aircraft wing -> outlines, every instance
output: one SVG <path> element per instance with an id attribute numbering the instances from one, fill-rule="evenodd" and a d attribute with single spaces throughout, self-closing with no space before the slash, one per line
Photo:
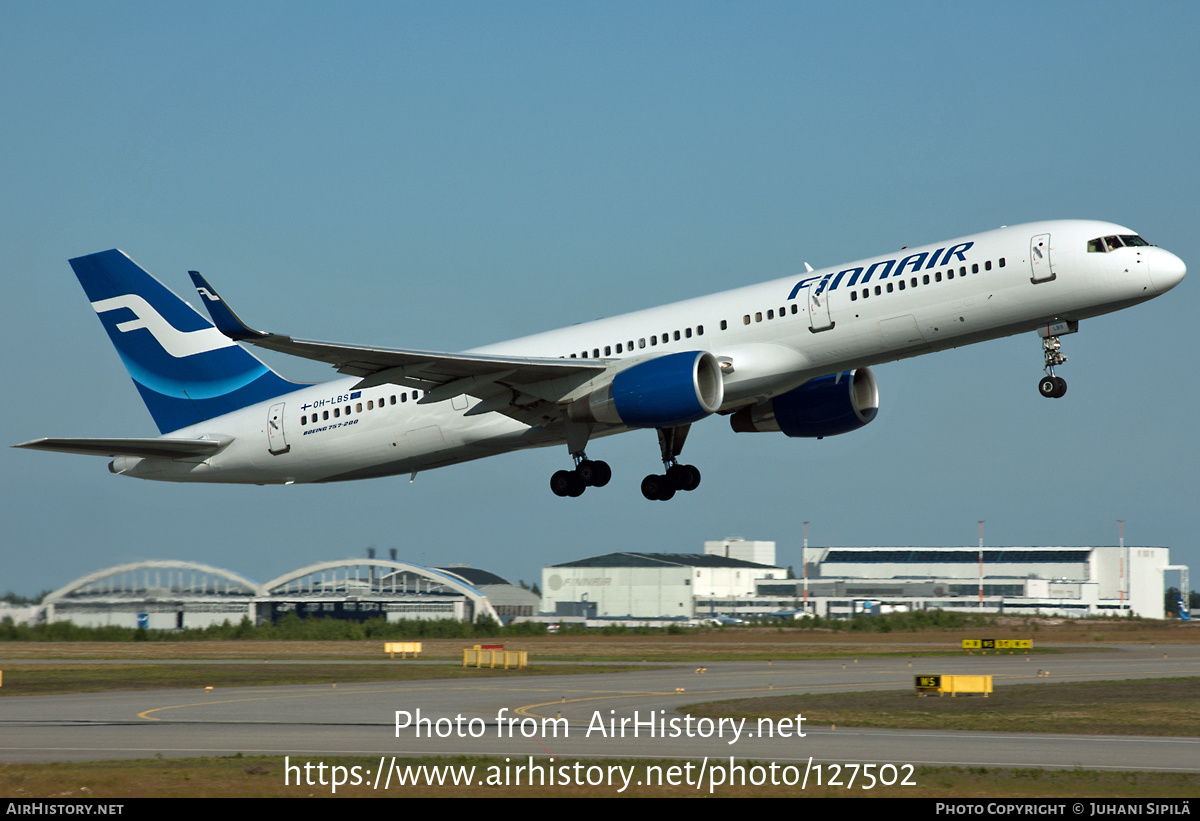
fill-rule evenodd
<path id="1" fill-rule="evenodd" d="M 363 377 L 357 388 L 394 384 L 421 389 L 427 392 L 419 401 L 423 403 L 442 401 L 466 393 L 484 401 L 471 412 L 479 413 L 535 403 L 539 400 L 556 401 L 576 387 L 604 372 L 609 366 L 601 360 L 515 357 L 367 347 L 295 339 L 289 336 L 254 330 L 242 322 L 198 272 L 190 271 L 190 275 L 216 327 L 231 339 L 279 352 L 328 363 L 342 373 Z"/>
<path id="2" fill-rule="evenodd" d="M 180 458 L 210 455 L 226 445 L 232 440 L 140 438 L 40 438 L 12 446 L 19 448 L 88 455 Z"/>

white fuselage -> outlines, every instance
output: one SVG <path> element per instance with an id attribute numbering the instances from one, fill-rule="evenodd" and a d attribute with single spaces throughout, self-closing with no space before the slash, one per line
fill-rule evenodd
<path id="1" fill-rule="evenodd" d="M 1078 320 L 1124 308 L 1159 295 L 1180 282 L 1185 268 L 1177 257 L 1154 246 L 1124 247 L 1103 253 L 1088 251 L 1088 241 L 1107 235 L 1132 235 L 1134 231 L 1105 222 L 1055 221 L 1009 227 L 698 298 L 491 345 L 471 352 L 513 356 L 635 360 L 678 351 L 709 351 L 721 360 L 724 368 L 723 413 L 784 393 L 815 377 L 1029 331 L 1056 320 Z M 498 412 L 464 415 L 478 401 L 465 395 L 441 402 L 418 404 L 414 390 L 389 384 L 355 391 L 356 376 L 319 384 L 171 433 L 170 437 L 231 439 L 229 446 L 206 458 L 181 459 L 118 457 L 113 472 L 158 480 L 271 484 L 330 481 L 409 473 L 524 448 L 564 444 L 562 424 L 526 425 Z M 616 426 L 593 430 L 592 438 L 627 430 Z M 268 420 L 272 413 L 283 422 L 268 435 Z"/>

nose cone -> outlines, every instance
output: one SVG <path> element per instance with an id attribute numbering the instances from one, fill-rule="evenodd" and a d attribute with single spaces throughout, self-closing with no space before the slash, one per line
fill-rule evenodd
<path id="1" fill-rule="evenodd" d="M 1161 248 L 1154 248 L 1149 263 L 1149 271 L 1152 284 L 1157 293 L 1161 294 L 1173 288 L 1181 282 L 1186 273 L 1186 266 L 1180 258 L 1172 253 Z"/>

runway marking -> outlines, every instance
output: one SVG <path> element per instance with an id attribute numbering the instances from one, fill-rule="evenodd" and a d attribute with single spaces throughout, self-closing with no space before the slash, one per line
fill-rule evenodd
<path id="1" fill-rule="evenodd" d="M 161 721 L 150 714 L 168 710 L 257 701 L 432 691 L 443 692 L 449 690 L 459 691 L 533 693 L 544 692 L 593 694 L 583 698 L 531 704 L 515 708 L 514 713 L 537 718 L 550 717 L 527 711 L 554 704 L 577 703 L 614 698 L 629 698 L 643 696 L 676 696 L 674 691 L 632 690 L 602 690 L 594 688 L 525 687 L 476 685 L 470 686 L 406 686 L 377 689 L 358 689 L 351 684 L 341 690 L 323 690 L 316 692 L 257 696 L 165 706 L 141 711 L 136 717 L 149 721 Z M 863 682 L 840 681 L 831 683 L 815 683 L 750 687 L 692 690 L 689 695 L 703 696 L 759 692 L 779 694 L 828 688 L 854 686 Z M 1081 678 L 1111 676 L 1117 672 L 1110 669 L 1101 672 L 1089 673 L 1074 673 L 1051 679 L 1062 683 Z M 997 679 L 1011 681 L 1026 680 L 1047 681 L 1032 671 L 1025 674 L 991 674 Z M 1144 675 L 1178 675 L 1189 671 L 1177 669 L 1156 670 L 1120 671 L 1123 676 L 1133 673 Z M 871 686 L 884 685 L 907 686 L 911 682 L 907 679 L 871 682 Z M 768 675 L 767 671 L 732 672 L 716 674 L 721 676 Z M 894 670 L 863 671 L 878 674 L 895 674 Z"/>
<path id="2" fill-rule="evenodd" d="M 430 686 L 426 687 L 407 687 L 367 690 L 360 689 L 326 690 L 319 692 L 257 696 L 165 706 L 144 710 L 136 716 L 149 721 L 158 721 L 162 719 L 149 715 L 156 712 L 193 707 L 201 707 L 248 702 L 327 697 L 373 695 L 391 693 L 433 691 L 443 692 L 447 691 L 516 692 L 522 693 L 537 692 L 586 692 L 593 693 L 598 692 L 632 696 L 641 695 L 666 695 L 667 693 L 619 690 L 615 691 L 604 691 L 593 688 L 579 689 L 549 688 L 534 688 L 466 686 L 452 687 Z"/>

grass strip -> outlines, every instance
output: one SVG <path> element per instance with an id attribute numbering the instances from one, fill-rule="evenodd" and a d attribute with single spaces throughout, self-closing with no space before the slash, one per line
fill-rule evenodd
<path id="1" fill-rule="evenodd" d="M 792 718 L 801 713 L 809 725 L 832 725 L 861 727 L 1115 735 L 1200 736 L 1200 677 L 1012 685 L 997 688 L 991 696 L 919 697 L 912 691 L 886 691 L 822 694 L 804 694 L 698 703 L 679 708 L 681 712 L 698 717 Z"/>

